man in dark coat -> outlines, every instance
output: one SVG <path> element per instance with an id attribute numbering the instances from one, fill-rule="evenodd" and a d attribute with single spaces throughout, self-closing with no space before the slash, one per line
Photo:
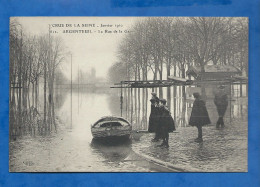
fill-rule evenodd
<path id="1" fill-rule="evenodd" d="M 162 135 L 163 143 L 162 142 L 161 146 L 169 147 L 168 141 L 169 139 L 169 132 L 173 132 L 175 130 L 175 126 L 173 118 L 172 118 L 169 110 L 166 105 L 166 101 L 165 99 L 161 99 L 160 101 L 161 103 L 159 112 L 160 116 L 161 131 Z"/>
<path id="2" fill-rule="evenodd" d="M 201 97 L 199 93 L 194 93 L 193 95 L 195 99 L 192 110 L 190 118 L 189 125 L 194 126 L 196 126 L 198 130 L 198 138 L 194 140 L 197 142 L 201 142 L 203 141 L 202 136 L 202 126 L 206 125 L 211 123 L 207 110 L 206 105 L 205 107 L 205 103 L 201 98 Z"/>
<path id="3" fill-rule="evenodd" d="M 158 141 L 159 139 L 158 133 L 156 133 L 157 129 L 158 121 L 158 108 L 159 98 L 158 98 L 156 93 L 153 92 L 151 93 L 152 97 L 150 100 L 151 104 L 151 111 L 150 115 L 149 120 L 148 132 L 152 133 L 155 132 L 155 137 L 151 140 L 154 141 Z"/>
<path id="4" fill-rule="evenodd" d="M 218 113 L 219 117 L 217 122 L 216 124 L 216 128 L 219 128 L 219 126 L 224 127 L 224 120 L 223 120 L 225 113 L 227 109 L 228 103 L 228 98 L 226 93 L 225 92 L 224 88 L 225 88 L 224 86 L 220 86 L 218 91 L 215 95 L 214 102 L 217 108 Z"/>
<path id="5" fill-rule="evenodd" d="M 160 99 L 155 99 L 154 107 L 154 111 L 153 118 L 152 117 L 153 122 L 152 122 L 154 126 L 155 137 L 151 140 L 154 142 L 158 142 L 159 140 L 160 138 L 161 140 L 161 133 L 160 118 L 159 100 Z"/>
<path id="6" fill-rule="evenodd" d="M 155 100 L 153 97 L 151 100 L 150 98 L 151 106 L 151 112 L 149 117 L 149 121 L 148 132 L 152 133 L 156 131 L 156 109 L 157 111 L 155 104 Z"/>

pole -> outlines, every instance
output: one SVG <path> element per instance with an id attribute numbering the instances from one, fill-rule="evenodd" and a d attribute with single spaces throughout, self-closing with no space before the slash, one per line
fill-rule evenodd
<path id="1" fill-rule="evenodd" d="M 22 54 L 23 50 L 23 34 L 22 29 L 21 27 L 21 32 L 20 49 L 20 58 L 18 68 L 19 66 L 18 77 L 18 88 L 19 86 L 18 95 L 18 118 L 20 122 L 19 125 L 20 128 L 21 124 L 20 125 L 22 118 L 22 105 L 21 107 L 22 103 L 22 64 L 23 52 Z M 20 130 L 18 133 L 20 134 Z M 18 124 L 17 122 L 16 126 Z M 14 132 L 16 133 L 18 132 Z M 16 135 L 18 134 L 14 134 Z"/>
<path id="2" fill-rule="evenodd" d="M 78 115 L 79 113 L 79 63 L 78 65 Z"/>
<path id="3" fill-rule="evenodd" d="M 232 87 L 231 89 L 232 85 L 231 80 L 230 82 L 230 125 L 232 121 L 231 117 L 232 119 L 232 104 L 231 106 L 232 98 Z"/>
<path id="4" fill-rule="evenodd" d="M 132 86 L 131 88 L 130 96 L 131 100 L 131 114 L 130 112 L 131 118 L 131 125 L 133 120 L 133 118 L 132 120 L 133 114 L 133 105 L 132 92 Z"/>
<path id="5" fill-rule="evenodd" d="M 121 83 L 121 89 L 120 102 L 121 116 L 122 118 L 122 114 L 123 102 L 122 89 L 122 80 Z"/>
<path id="6" fill-rule="evenodd" d="M 72 53 L 71 55 L 71 129 L 72 127 Z"/>

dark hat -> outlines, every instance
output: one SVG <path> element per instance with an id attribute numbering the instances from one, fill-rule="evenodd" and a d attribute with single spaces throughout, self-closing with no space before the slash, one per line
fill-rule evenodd
<path id="1" fill-rule="evenodd" d="M 157 100 L 153 98 L 149 100 L 151 101 L 150 102 L 154 103 L 154 102 Z"/>
<path id="2" fill-rule="evenodd" d="M 193 93 L 194 98 L 199 98 L 200 97 L 200 93 L 198 92 L 194 92 L 196 93 Z"/>
<path id="3" fill-rule="evenodd" d="M 155 96 L 158 95 L 154 92 L 152 92 L 151 95 Z"/>
<path id="4" fill-rule="evenodd" d="M 161 100 L 160 98 L 160 102 L 163 102 L 161 103 L 166 104 L 166 100 L 162 98 Z"/>

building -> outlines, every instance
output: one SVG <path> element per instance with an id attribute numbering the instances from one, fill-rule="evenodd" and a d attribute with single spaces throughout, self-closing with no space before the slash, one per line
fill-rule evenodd
<path id="1" fill-rule="evenodd" d="M 200 67 L 196 66 L 193 66 L 189 68 L 186 73 L 189 77 L 194 77 L 194 79 L 199 80 L 221 80 L 230 79 L 231 77 L 241 75 L 242 73 L 240 70 L 235 67 L 231 65 L 206 65 L 204 66 L 205 72 L 202 72 Z"/>
<path id="2" fill-rule="evenodd" d="M 231 121 L 231 103 L 232 91 L 231 86 L 232 88 L 232 83 L 231 83 L 233 78 L 241 75 L 242 74 L 240 70 L 235 67 L 231 65 L 205 65 L 204 69 L 205 71 L 206 72 L 202 72 L 200 67 L 196 66 L 191 67 L 187 70 L 186 74 L 188 75 L 189 79 L 195 80 L 196 84 L 187 88 L 186 90 L 187 96 L 188 98 L 192 98 L 192 93 L 197 92 L 199 92 L 202 96 L 202 97 L 206 102 L 206 106 L 208 110 L 211 121 L 213 125 L 216 124 L 217 118 L 218 120 L 218 115 L 216 107 L 214 103 L 214 99 L 215 95 L 218 91 L 218 88 L 221 84 L 224 88 L 224 92 L 228 95 L 229 100 L 229 104 L 225 117 L 225 121 Z"/>

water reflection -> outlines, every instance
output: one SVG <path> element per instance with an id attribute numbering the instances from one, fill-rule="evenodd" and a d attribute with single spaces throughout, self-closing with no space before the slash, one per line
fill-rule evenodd
<path id="1" fill-rule="evenodd" d="M 131 122 L 134 130 L 147 130 L 148 119 L 147 117 L 150 113 L 150 105 L 149 100 L 152 92 L 153 92 L 152 88 L 128 88 L 123 90 L 123 96 L 124 100 L 123 105 L 123 116 Z M 194 100 L 192 93 L 187 92 L 188 87 L 178 86 L 173 87 L 163 88 L 160 97 L 167 99 L 167 104 L 174 119 L 177 127 L 184 127 L 188 126 L 189 118 Z M 230 122 L 235 119 L 241 119 L 247 122 L 247 111 L 248 109 L 247 96 L 244 95 L 246 86 L 244 84 L 242 88 L 242 95 L 238 95 L 237 91 L 237 86 L 236 85 L 229 87 L 227 85 L 227 90 L 229 101 L 228 108 L 225 115 L 225 121 Z M 215 85 L 206 85 L 204 92 L 206 93 L 205 99 L 207 108 L 213 125 L 215 125 L 218 118 L 217 110 L 214 101 L 214 97 Z M 118 109 L 120 109 L 119 97 L 119 93 L 113 95 L 113 102 L 117 103 Z M 120 91 L 118 88 L 118 92 Z"/>
<path id="2" fill-rule="evenodd" d="M 106 171 L 142 171 L 129 161 L 133 156 L 131 149 L 132 147 L 131 141 L 121 142 L 122 141 L 110 142 L 100 142 L 92 139 L 91 130 L 91 125 L 101 117 L 111 115 L 120 116 L 120 90 L 115 89 L 105 90 L 100 89 L 95 91 L 79 90 L 73 90 L 72 95 L 72 109 L 71 106 L 71 99 L 70 90 L 62 89 L 56 89 L 54 98 L 57 128 L 57 132 L 47 136 L 25 136 L 17 141 L 10 141 L 10 169 L 13 171 Z M 132 122 L 134 129 L 147 129 L 147 123 L 150 110 L 149 96 L 152 91 L 151 89 L 135 89 L 124 90 L 123 116 Z M 186 99 L 182 97 L 181 90 L 176 89 L 176 97 L 171 98 L 171 112 L 177 122 L 181 126 L 187 125 L 188 118 L 192 100 Z M 213 150 L 205 143 L 203 144 L 194 144 L 193 149 L 189 152 L 182 152 L 181 148 L 178 151 L 184 158 L 188 157 L 200 160 L 201 159 L 221 157 L 222 153 L 221 148 Z M 232 101 L 232 115 L 236 118 L 242 116 L 246 121 L 247 107 L 247 102 L 245 103 L 241 100 Z M 154 148 L 156 154 L 171 158 L 171 148 L 162 152 L 160 148 Z M 134 141 L 138 142 L 142 134 L 140 133 L 133 133 Z M 219 131 L 220 140 L 225 138 L 227 131 Z M 187 136 L 185 134 L 180 142 L 184 142 Z M 10 115 L 15 119 L 15 114 L 10 111 Z M 39 109 L 43 106 L 40 101 L 38 107 Z M 10 123 L 14 121 L 10 117 Z M 174 88 L 171 93 L 174 95 Z M 173 144 L 178 145 L 179 141 Z M 173 155 L 178 153 L 174 151 Z M 167 92 L 163 90 L 163 94 Z M 72 118 L 72 126 L 71 123 L 71 116 Z"/>
<path id="3" fill-rule="evenodd" d="M 42 135 L 46 135 L 46 130 L 52 131 L 57 130 L 57 117 L 60 116 L 62 121 L 71 128 L 73 125 L 81 126 L 81 124 L 88 128 L 93 123 L 101 117 L 109 115 L 120 116 L 121 112 L 120 105 L 120 89 L 98 88 L 93 89 L 87 88 L 73 89 L 72 96 L 69 89 L 56 88 L 54 94 L 54 102 L 50 103 L 55 106 L 47 106 L 47 124 L 50 123 L 53 125 L 44 125 L 43 120 L 44 116 L 43 111 L 43 94 L 41 88 L 38 95 L 29 94 L 29 96 L 24 107 L 20 111 L 17 105 L 17 98 L 12 100 L 10 103 L 10 136 L 18 136 L 28 134 L 34 135 L 38 134 Z M 148 122 L 148 117 L 150 113 L 150 95 L 153 90 L 150 88 L 130 88 L 122 90 L 123 97 L 122 110 L 122 114 L 133 126 L 133 130 L 147 130 Z M 176 127 L 184 127 L 188 126 L 188 122 L 192 106 L 194 100 L 191 94 L 187 92 L 187 87 L 178 86 L 176 87 L 161 88 L 161 97 L 166 98 L 168 102 L 167 104 L 176 123 Z M 248 107 L 246 94 L 243 88 L 239 96 L 239 89 L 236 85 L 231 88 L 231 95 L 229 95 L 230 100 L 225 117 L 225 121 L 230 122 L 235 119 L 239 119 L 247 121 L 247 113 Z M 207 108 L 213 125 L 217 119 L 217 114 L 216 107 L 211 96 L 206 99 Z M 159 89 L 154 89 L 155 93 Z M 52 115 L 48 114 L 51 110 Z M 57 112 L 57 116 L 53 117 L 54 116 Z"/>
<path id="4" fill-rule="evenodd" d="M 109 141 L 105 140 L 99 140 L 93 139 L 91 142 L 91 148 L 95 151 L 99 153 L 108 161 L 116 162 L 124 160 L 130 154 L 131 150 L 131 140 L 125 140 L 119 141 L 115 139 L 113 141 L 113 139 Z"/>

